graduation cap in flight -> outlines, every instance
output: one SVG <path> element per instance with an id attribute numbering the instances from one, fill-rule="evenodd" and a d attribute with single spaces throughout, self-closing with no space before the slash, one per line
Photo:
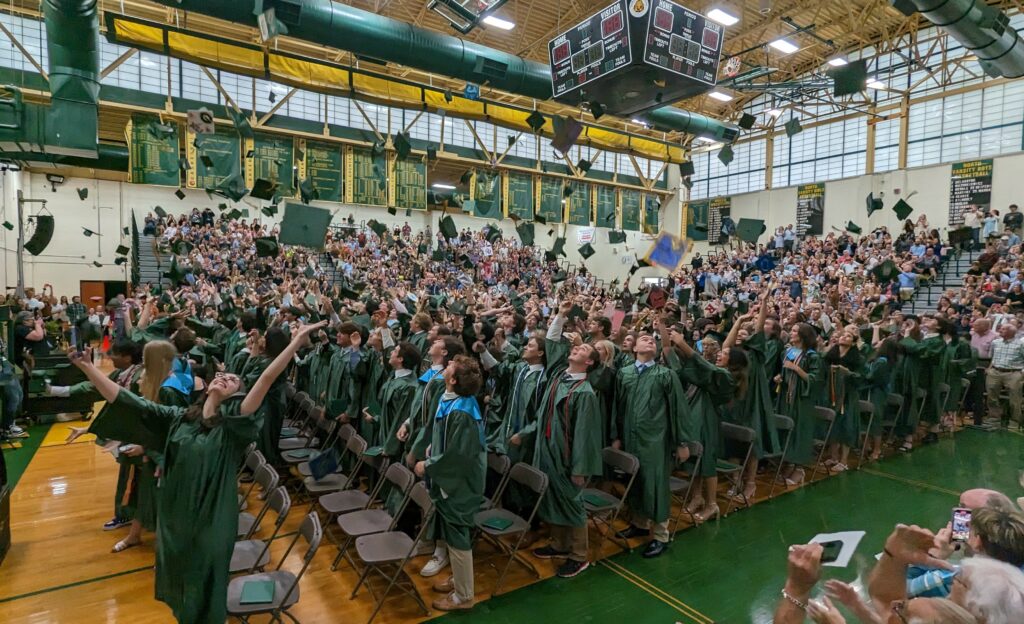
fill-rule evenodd
<path id="1" fill-rule="evenodd" d="M 547 224 L 547 221 L 545 217 L 539 213 L 534 213 L 533 220 L 537 223 L 543 225 Z"/>
<path id="2" fill-rule="evenodd" d="M 155 138 L 161 140 L 170 136 L 175 131 L 175 127 L 169 124 L 151 123 L 148 124 L 146 129 L 149 134 Z"/>
<path id="3" fill-rule="evenodd" d="M 431 256 L 433 261 L 438 262 L 442 262 L 446 260 L 446 255 L 442 249 L 438 248 L 433 251 Z"/>
<path id="4" fill-rule="evenodd" d="M 237 132 L 244 138 L 254 138 L 254 133 L 250 123 L 247 117 L 243 112 L 236 110 L 229 105 L 226 110 Z"/>
<path id="5" fill-rule="evenodd" d="M 313 279 L 316 275 L 315 271 L 313 267 L 307 265 L 303 273 L 304 276 L 308 279 Z"/>
<path id="6" fill-rule="evenodd" d="M 584 173 L 589 172 L 593 164 L 587 159 L 582 158 L 576 163 L 576 168 L 580 171 Z"/>
<path id="7" fill-rule="evenodd" d="M 879 303 L 872 307 L 869 313 L 869 320 L 873 322 L 881 321 L 884 315 L 885 309 L 887 304 L 883 303 Z M 869 336 L 864 340 L 868 341 L 872 338 Z"/>
<path id="8" fill-rule="evenodd" d="M 594 255 L 596 252 L 590 243 L 586 243 L 577 249 L 581 257 L 585 260 Z"/>
<path id="9" fill-rule="evenodd" d="M 562 282 L 566 281 L 567 277 L 567 273 L 563 270 L 559 270 L 552 276 L 551 281 L 553 284 Z"/>
<path id="10" fill-rule="evenodd" d="M 871 272 L 879 283 L 883 285 L 893 281 L 898 276 L 900 271 L 895 262 L 887 259 L 871 270 Z"/>
<path id="11" fill-rule="evenodd" d="M 256 199 L 269 200 L 273 197 L 278 185 L 277 183 L 261 178 L 255 180 L 254 185 L 249 194 Z"/>
<path id="12" fill-rule="evenodd" d="M 273 257 L 278 255 L 279 251 L 279 245 L 277 239 L 274 237 L 263 237 L 255 239 L 256 252 L 258 257 Z"/>
<path id="13" fill-rule="evenodd" d="M 86 237 L 90 237 L 94 235 L 98 236 L 102 236 L 102 235 L 88 228 L 82 226 L 83 234 Z"/>
<path id="14" fill-rule="evenodd" d="M 93 261 L 92 264 L 95 267 L 100 268 L 104 267 L 102 266 L 104 265 L 97 261 Z"/>
<path id="15" fill-rule="evenodd" d="M 461 185 L 467 185 L 471 182 L 473 175 L 473 170 L 466 170 L 460 177 L 459 181 Z"/>
<path id="16" fill-rule="evenodd" d="M 8 221 L 4 221 L 2 225 L 6 229 L 10 231 L 14 230 L 14 225 Z"/>
<path id="17" fill-rule="evenodd" d="M 89 189 L 86 187 L 76 189 L 79 199 L 83 201 L 87 199 L 89 194 Z"/>
<path id="18" fill-rule="evenodd" d="M 536 110 L 534 110 L 526 119 L 527 124 L 535 133 L 541 130 L 545 124 L 546 120 L 543 114 Z"/>
<path id="19" fill-rule="evenodd" d="M 289 201 L 285 203 L 285 208 L 279 235 L 279 244 L 296 245 L 319 249 L 323 249 L 326 234 L 333 215 L 329 210 L 306 205 Z"/>
<path id="20" fill-rule="evenodd" d="M 129 260 L 125 257 L 119 257 L 115 259 L 114 263 L 119 266 L 124 264 Z"/>
<path id="21" fill-rule="evenodd" d="M 204 166 L 211 169 L 214 168 L 214 162 L 211 157 L 206 154 L 200 155 L 200 159 Z"/>
<path id="22" fill-rule="evenodd" d="M 123 228 L 123 234 L 126 236 L 130 235 L 130 228 L 126 226 L 126 227 Z"/>
<path id="23" fill-rule="evenodd" d="M 566 239 L 563 237 L 558 237 L 551 248 L 551 253 L 565 257 L 567 256 L 566 252 L 564 251 L 564 247 L 566 243 Z"/>
<path id="24" fill-rule="evenodd" d="M 277 212 L 276 206 L 270 205 L 271 206 L 266 206 L 260 209 L 260 212 L 265 216 L 269 218 L 273 217 Z"/>
<path id="25" fill-rule="evenodd" d="M 485 236 L 486 240 L 490 243 L 494 243 L 498 240 L 502 238 L 502 230 L 496 225 L 490 224 L 486 227 Z"/>
<path id="26" fill-rule="evenodd" d="M 618 244 L 625 243 L 627 236 L 625 231 L 610 230 L 608 233 L 608 242 L 611 244 Z"/>
<path id="27" fill-rule="evenodd" d="M 875 212 L 883 208 L 883 200 L 874 198 L 873 193 L 869 193 L 865 199 L 867 213 L 869 217 Z"/>
<path id="28" fill-rule="evenodd" d="M 855 235 L 860 235 L 862 232 L 862 228 L 851 221 L 848 221 L 847 225 L 845 226 L 845 230 Z"/>
<path id="29" fill-rule="evenodd" d="M 402 159 L 406 159 L 409 155 L 411 151 L 411 144 L 408 138 L 404 132 L 399 132 L 394 135 L 393 144 L 395 148 L 398 158 Z"/>
<path id="30" fill-rule="evenodd" d="M 459 316 L 464 316 L 466 312 L 467 308 L 466 304 L 463 301 L 457 300 L 450 305 L 448 309 L 451 314 Z"/>
<path id="31" fill-rule="evenodd" d="M 534 244 L 535 236 L 535 228 L 533 223 L 523 221 L 516 226 L 516 231 L 521 241 L 524 246 L 531 246 Z"/>
<path id="32" fill-rule="evenodd" d="M 397 208 L 392 206 L 388 206 L 390 207 L 387 207 L 387 211 L 390 215 L 394 216 L 397 215 Z"/>
<path id="33" fill-rule="evenodd" d="M 225 217 L 229 220 L 235 220 L 241 217 L 243 213 L 240 209 L 235 208 L 226 213 Z"/>
<path id="34" fill-rule="evenodd" d="M 183 200 L 186 196 L 185 192 L 180 188 L 179 188 L 175 191 L 174 195 L 180 200 Z"/>
<path id="35" fill-rule="evenodd" d="M 120 245 L 116 248 L 115 253 L 119 255 L 126 255 L 130 252 L 130 248 L 124 245 Z"/>
<path id="36" fill-rule="evenodd" d="M 893 206 L 893 210 L 896 214 L 899 220 L 905 220 L 914 210 L 907 202 L 901 199 Z"/>
<path id="37" fill-rule="evenodd" d="M 240 201 L 249 191 L 245 184 L 244 177 L 237 171 L 222 179 L 214 186 L 206 189 L 207 193 L 214 194 L 224 197 L 233 201 Z M 271 198 L 268 195 L 267 199 Z"/>
<path id="38" fill-rule="evenodd" d="M 319 199 L 319 192 L 315 187 L 312 181 L 307 178 L 300 183 L 299 188 L 301 201 L 307 205 L 312 200 Z"/>
<path id="39" fill-rule="evenodd" d="M 160 206 L 155 206 L 154 211 L 160 219 L 161 218 L 165 218 L 167 215 L 166 211 Z"/>
<path id="40" fill-rule="evenodd" d="M 439 229 L 440 231 L 446 239 L 455 239 L 458 235 L 458 231 L 452 218 L 447 215 L 443 215 L 439 222 Z"/>
<path id="41" fill-rule="evenodd" d="M 387 226 L 375 220 L 368 220 L 367 225 L 378 237 L 382 237 L 387 230 Z"/>
<path id="42" fill-rule="evenodd" d="M 174 243 L 172 247 L 172 251 L 177 255 L 186 255 L 191 252 L 194 247 L 192 243 L 188 241 L 184 240 L 179 240 Z"/>
<path id="43" fill-rule="evenodd" d="M 758 239 L 766 230 L 765 220 L 744 218 L 740 218 L 736 226 L 736 234 L 739 239 L 748 243 L 756 243 Z"/>

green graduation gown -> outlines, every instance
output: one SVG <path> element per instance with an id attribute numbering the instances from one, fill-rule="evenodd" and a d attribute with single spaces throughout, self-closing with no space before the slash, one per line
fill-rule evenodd
<path id="1" fill-rule="evenodd" d="M 428 538 L 444 540 L 450 547 L 460 551 L 472 549 L 471 532 L 474 526 L 474 516 L 483 504 L 486 473 L 486 450 L 484 440 L 484 426 L 475 397 L 442 396 L 437 409 L 431 437 L 430 455 L 425 461 L 425 472 L 435 510 L 433 521 L 428 531 Z"/>
<path id="2" fill-rule="evenodd" d="M 943 412 L 956 412 L 960 410 L 964 391 L 964 386 L 963 382 L 967 374 L 975 371 L 977 365 L 976 354 L 967 341 L 958 338 L 947 343 L 943 358 L 943 367 L 947 373 L 945 383 L 949 384 L 950 390 Z"/>
<path id="3" fill-rule="evenodd" d="M 409 451 L 418 462 L 426 458 L 426 449 L 430 444 L 434 418 L 440 398 L 446 387 L 440 370 L 430 368 L 418 378 L 418 387 L 411 406 L 408 420 L 410 428 L 407 445 Z"/>
<path id="4" fill-rule="evenodd" d="M 797 465 L 811 465 L 815 458 L 813 451 L 816 421 L 815 407 L 820 396 L 821 364 L 819 354 L 813 350 L 806 350 L 795 359 L 801 369 L 807 373 L 808 377 L 805 381 L 794 371 L 783 369 L 781 389 L 778 399 L 778 413 L 793 418 L 794 424 L 786 460 Z"/>
<path id="5" fill-rule="evenodd" d="M 735 385 L 731 375 L 727 370 L 714 365 L 701 356 L 696 354 L 688 358 L 681 358 L 672 350 L 666 350 L 666 359 L 679 376 L 689 400 L 689 408 L 694 420 L 693 433 L 697 435 L 703 447 L 700 476 L 705 478 L 717 475 L 717 462 L 721 455 L 720 426 L 723 412 L 735 397 Z"/>
<path id="6" fill-rule="evenodd" d="M 918 424 L 918 418 L 927 423 L 940 423 L 942 406 L 938 402 L 937 385 L 945 382 L 947 371 L 942 365 L 942 359 L 947 345 L 941 336 L 935 335 L 919 341 L 907 337 L 898 343 L 906 355 L 903 360 L 906 364 L 908 375 L 904 380 L 902 389 L 904 394 L 905 405 L 909 402 L 916 410 L 921 403 L 914 397 L 915 390 L 921 389 L 925 391 L 919 418 L 916 411 L 909 412 L 905 425 L 910 430 L 902 430 L 904 434 L 912 433 Z"/>
<path id="7" fill-rule="evenodd" d="M 489 373 L 503 378 L 507 392 L 502 402 L 504 406 L 501 422 L 487 439 L 488 449 L 501 454 L 507 454 L 513 464 L 522 461 L 531 462 L 533 450 L 522 445 L 516 446 L 507 443 L 511 437 L 533 422 L 544 385 L 544 369 L 540 365 L 531 371 L 531 365 L 521 361 L 513 363 L 505 361 L 494 368 Z"/>
<path id="8" fill-rule="evenodd" d="M 888 416 L 888 396 L 891 392 L 892 384 L 893 365 L 886 357 L 881 356 L 867 362 L 864 367 L 862 377 L 862 396 L 874 406 L 874 417 L 868 432 L 870 436 L 876 437 L 882 434 L 883 423 Z"/>
<path id="9" fill-rule="evenodd" d="M 378 426 L 379 438 L 373 443 L 382 447 L 384 454 L 393 459 L 401 460 L 402 452 L 402 444 L 397 437 L 398 429 L 408 416 L 418 388 L 417 378 L 412 373 L 399 377 L 392 376 L 381 388 L 379 396 L 379 403 L 381 407 Z"/>
<path id="10" fill-rule="evenodd" d="M 835 411 L 836 417 L 830 442 L 837 443 L 849 447 L 859 446 L 861 420 L 858 402 L 859 398 L 860 373 L 863 365 L 863 359 L 859 350 L 852 346 L 845 355 L 841 357 L 838 346 L 834 346 L 824 355 L 823 370 L 826 383 L 823 389 L 824 394 L 822 404 L 828 406 Z M 834 368 L 833 365 L 844 365 L 851 373 L 846 373 Z M 823 439 L 825 431 L 821 431 Z"/>
<path id="11" fill-rule="evenodd" d="M 220 407 L 220 422 L 207 429 L 201 422 L 184 419 L 186 408 L 159 405 L 122 389 L 113 405 L 91 423 L 90 432 L 101 437 L 142 444 L 157 439 L 163 441 L 164 473 L 159 491 L 160 509 L 157 526 L 156 571 L 156 598 L 168 604 L 180 624 L 223 624 L 226 619 L 226 601 L 228 570 L 238 526 L 237 487 L 235 477 L 247 446 L 256 439 L 260 426 L 259 415 L 239 416 L 240 401 L 230 401 Z"/>
<path id="12" fill-rule="evenodd" d="M 748 386 L 745 396 L 724 413 L 724 417 L 727 421 L 754 429 L 756 436 L 753 451 L 756 458 L 760 459 L 766 454 L 773 454 L 781 451 L 776 424 L 770 381 L 768 373 L 772 366 L 769 362 L 769 355 L 773 351 L 764 333 L 760 332 L 749 337 L 741 346 L 749 360 Z"/>
<path id="13" fill-rule="evenodd" d="M 670 368 L 653 364 L 640 373 L 635 365 L 629 365 L 617 370 L 615 400 L 613 412 L 611 438 L 621 440 L 623 450 L 638 457 L 641 465 L 636 484 L 630 491 L 630 508 L 655 522 L 662 522 L 668 518 L 671 505 L 669 478 L 675 463 L 675 452 L 679 445 L 699 439 L 699 424 L 689 408 L 678 377 Z"/>
<path id="14" fill-rule="evenodd" d="M 419 352 L 422 359 L 426 359 L 430 344 L 427 339 L 429 333 L 425 331 L 420 331 L 415 333 L 414 333 L 409 337 L 409 341 Z"/>

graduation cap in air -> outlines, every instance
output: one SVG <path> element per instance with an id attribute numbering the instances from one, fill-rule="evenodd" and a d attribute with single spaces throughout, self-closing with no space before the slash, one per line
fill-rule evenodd
<path id="1" fill-rule="evenodd" d="M 299 188 L 301 201 L 307 205 L 312 200 L 319 199 L 319 192 L 315 187 L 312 181 L 307 178 L 300 183 Z"/>
<path id="2" fill-rule="evenodd" d="M 498 240 L 502 238 L 502 230 L 496 225 L 490 224 L 486 227 L 485 236 L 486 240 L 490 243 L 494 243 Z"/>
<path id="3" fill-rule="evenodd" d="M 244 177 L 237 171 L 222 179 L 214 186 L 206 189 L 207 193 L 217 194 L 233 201 L 240 201 L 249 191 L 245 184 Z"/>
<path id="4" fill-rule="evenodd" d="M 89 189 L 86 187 L 76 189 L 79 199 L 83 201 L 87 199 L 89 194 Z"/>
<path id="5" fill-rule="evenodd" d="M 586 243 L 577 249 L 581 257 L 585 260 L 594 255 L 596 252 L 590 243 Z"/>
<path id="6" fill-rule="evenodd" d="M 566 198 L 572 195 L 575 190 L 573 184 L 564 184 L 562 191 L 562 196 Z"/>
<path id="7" fill-rule="evenodd" d="M 748 243 L 756 243 L 758 239 L 766 230 L 765 220 L 744 218 L 740 218 L 736 226 L 736 234 L 739 239 Z"/>
<path id="8" fill-rule="evenodd" d="M 180 188 L 176 190 L 174 194 L 179 200 L 183 200 L 186 196 L 185 192 Z"/>
<path id="9" fill-rule="evenodd" d="M 521 241 L 524 246 L 531 246 L 534 244 L 535 236 L 535 228 L 533 223 L 523 221 L 516 226 L 516 231 Z"/>
<path id="10" fill-rule="evenodd" d="M 255 242 L 256 252 L 258 257 L 273 257 L 279 254 L 279 245 L 277 239 L 273 237 L 262 237 L 256 239 Z"/>
<path id="11" fill-rule="evenodd" d="M 255 180 L 254 185 L 250 193 L 251 196 L 257 199 L 266 200 L 270 200 L 273 196 L 278 186 L 278 184 L 269 180 L 260 178 Z"/>
<path id="12" fill-rule="evenodd" d="M 124 264 L 129 260 L 125 257 L 119 257 L 115 259 L 114 263 L 119 266 Z"/>
<path id="13" fill-rule="evenodd" d="M 592 162 L 586 159 L 582 158 L 576 163 L 576 168 L 580 171 L 584 173 L 589 172 L 592 166 Z"/>
<path id="14" fill-rule="evenodd" d="M 126 236 L 130 235 L 130 228 L 126 226 L 126 227 L 123 228 L 123 234 Z"/>
<path id="15" fill-rule="evenodd" d="M 173 134 L 175 129 L 174 126 L 168 124 L 150 123 L 145 130 L 156 139 L 163 139 L 168 137 Z"/>
<path id="16" fill-rule="evenodd" d="M 791 137 L 801 132 L 803 129 L 798 119 L 794 117 L 784 124 L 785 134 L 786 132 L 787 137 Z"/>
<path id="17" fill-rule="evenodd" d="M 397 215 L 397 208 L 395 207 L 390 206 L 386 209 L 388 213 L 393 216 Z"/>
<path id="18" fill-rule="evenodd" d="M 526 119 L 527 124 L 535 133 L 541 130 L 545 124 L 545 117 L 538 111 L 534 110 Z"/>
<path id="19" fill-rule="evenodd" d="M 93 261 L 92 264 L 95 267 L 100 268 L 104 267 L 102 266 L 104 265 L 97 261 Z"/>
<path id="20" fill-rule="evenodd" d="M 115 253 L 119 255 L 126 255 L 130 252 L 130 248 L 124 245 L 120 245 L 116 248 Z"/>
<path id="21" fill-rule="evenodd" d="M 566 257 L 566 252 L 564 251 L 564 247 L 566 243 L 566 239 L 563 237 L 558 237 L 551 248 L 551 253 L 565 257 Z"/>
<path id="22" fill-rule="evenodd" d="M 454 315 L 461 316 L 465 315 L 467 308 L 466 304 L 462 301 L 454 301 L 448 308 L 449 312 Z"/>
<path id="23" fill-rule="evenodd" d="M 855 235 L 860 235 L 862 232 L 862 228 L 851 221 L 848 221 L 847 226 L 846 224 L 845 230 Z"/>
<path id="24" fill-rule="evenodd" d="M 913 209 L 907 202 L 901 199 L 893 206 L 893 210 L 896 214 L 899 220 L 903 220 L 907 218 L 913 211 Z"/>
<path id="25" fill-rule="evenodd" d="M 308 279 L 313 279 L 316 275 L 315 271 L 312 266 L 307 266 L 302 274 Z"/>
<path id="26" fill-rule="evenodd" d="M 547 224 L 547 221 L 545 217 L 539 213 L 535 213 L 533 217 L 533 220 L 537 223 L 543 225 Z"/>
<path id="27" fill-rule="evenodd" d="M 166 211 L 160 206 L 155 206 L 154 211 L 157 215 L 157 216 L 161 218 L 165 218 L 167 215 Z"/>
<path id="28" fill-rule="evenodd" d="M 464 254 L 459 257 L 462 267 L 467 270 L 472 270 L 476 268 L 476 263 L 467 255 Z"/>
<path id="29" fill-rule="evenodd" d="M 344 300 L 349 300 L 358 301 L 360 296 L 360 292 L 350 287 L 346 286 L 342 286 L 339 290 L 339 296 Z"/>
<path id="30" fill-rule="evenodd" d="M 174 243 L 172 247 L 172 251 L 177 255 L 186 255 L 191 252 L 193 248 L 193 244 L 185 240 L 179 240 Z"/>
<path id="31" fill-rule="evenodd" d="M 222 212 L 228 209 L 228 205 L 225 203 L 219 203 L 217 207 Z"/>
<path id="32" fill-rule="evenodd" d="M 399 132 L 394 135 L 393 144 L 398 158 L 403 159 L 407 158 L 411 151 L 411 144 L 405 133 Z"/>
<path id="33" fill-rule="evenodd" d="M 559 270 L 552 276 L 551 281 L 554 284 L 566 281 L 568 277 L 566 272 L 563 270 Z"/>
<path id="34" fill-rule="evenodd" d="M 382 237 L 387 230 L 387 226 L 375 220 L 371 220 L 367 222 L 367 226 L 375 233 L 376 233 L 378 237 Z"/>
<path id="35" fill-rule="evenodd" d="M 439 222 L 439 230 L 446 239 L 454 239 L 459 235 L 453 219 L 447 215 L 443 215 Z"/>
<path id="36" fill-rule="evenodd" d="M 625 243 L 627 236 L 625 231 L 610 230 L 608 233 L 608 242 L 611 244 L 618 244 Z"/>
<path id="37" fill-rule="evenodd" d="M 276 214 L 277 211 L 275 206 L 271 205 L 272 206 L 267 206 L 260 209 L 260 212 L 265 216 L 269 218 Z"/>
<path id="38" fill-rule="evenodd" d="M 279 239 L 279 244 L 297 245 L 319 249 L 323 248 L 328 227 L 331 221 L 332 215 L 329 210 L 289 201 L 285 203 L 285 208 L 280 230 Z"/>
<path id="39" fill-rule="evenodd" d="M 865 199 L 867 211 L 869 217 L 875 212 L 883 208 L 883 200 L 874 198 L 873 193 L 869 193 Z"/>
<path id="40" fill-rule="evenodd" d="M 240 136 L 244 138 L 253 138 L 254 136 L 253 130 L 247 117 L 244 113 L 229 106 L 226 110 Z"/>
<path id="41" fill-rule="evenodd" d="M 102 235 L 88 228 L 84 227 L 82 227 L 83 233 L 84 236 L 89 237 L 94 236 L 92 235 L 100 236 Z"/>
<path id="42" fill-rule="evenodd" d="M 225 216 L 229 220 L 235 220 L 241 217 L 243 212 L 236 208 L 229 211 Z"/>
<path id="43" fill-rule="evenodd" d="M 427 160 L 437 160 L 437 147 L 428 147 L 426 150 Z"/>
<path id="44" fill-rule="evenodd" d="M 6 229 L 10 231 L 14 229 L 14 225 L 8 221 L 4 221 L 2 225 Z"/>
<path id="45" fill-rule="evenodd" d="M 896 264 L 891 260 L 886 260 L 872 269 L 871 272 L 878 282 L 880 284 L 884 285 L 894 280 L 900 272 Z"/>
<path id="46" fill-rule="evenodd" d="M 879 303 L 872 307 L 869 313 L 869 320 L 873 322 L 881 321 L 884 315 L 885 309 L 887 304 L 883 303 Z M 870 336 L 864 340 L 868 341 L 871 339 L 871 336 Z"/>
<path id="47" fill-rule="evenodd" d="M 214 168 L 214 162 L 210 156 L 204 154 L 199 157 L 204 166 L 208 168 Z"/>
<path id="48" fill-rule="evenodd" d="M 408 207 L 405 212 L 405 216 L 407 217 L 411 217 L 412 215 L 412 208 L 410 207 Z"/>
<path id="49" fill-rule="evenodd" d="M 461 185 L 467 185 L 471 182 L 473 175 L 473 170 L 466 170 L 460 177 L 459 181 Z"/>

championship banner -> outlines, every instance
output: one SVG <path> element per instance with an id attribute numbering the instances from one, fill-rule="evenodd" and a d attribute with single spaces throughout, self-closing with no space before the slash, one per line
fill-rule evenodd
<path id="1" fill-rule="evenodd" d="M 709 200 L 707 240 L 711 245 L 723 244 L 727 242 L 727 237 L 721 233 L 723 217 L 730 217 L 731 213 L 731 197 L 719 197 Z"/>
<path id="2" fill-rule="evenodd" d="M 949 225 L 963 225 L 963 214 L 970 205 L 987 212 L 991 204 L 991 199 L 993 175 L 993 159 L 982 159 L 955 163 L 951 164 L 951 176 L 949 218 Z"/>
<path id="3" fill-rule="evenodd" d="M 796 233 L 799 237 L 808 236 L 821 236 L 824 232 L 824 207 L 825 183 L 813 183 L 798 186 L 797 193 L 796 226 Z"/>

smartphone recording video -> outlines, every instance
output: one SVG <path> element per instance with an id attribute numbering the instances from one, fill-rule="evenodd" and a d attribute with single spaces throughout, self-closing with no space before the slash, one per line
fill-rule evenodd
<path id="1" fill-rule="evenodd" d="M 955 542 L 965 542 L 968 538 L 970 533 L 971 515 L 971 510 L 966 508 L 954 508 L 952 514 L 952 532 L 951 539 Z"/>
<path id="2" fill-rule="evenodd" d="M 843 541 L 832 541 L 820 543 L 823 549 L 821 559 L 821 563 L 831 563 L 837 560 L 842 549 Z"/>

